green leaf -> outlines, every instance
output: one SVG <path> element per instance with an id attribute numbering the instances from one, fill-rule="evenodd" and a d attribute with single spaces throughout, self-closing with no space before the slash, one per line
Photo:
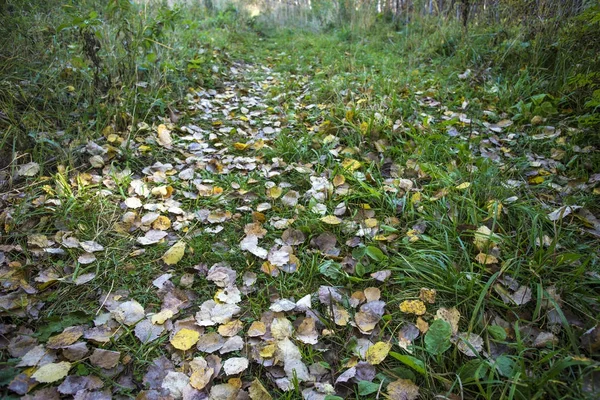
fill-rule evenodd
<path id="1" fill-rule="evenodd" d="M 365 256 L 366 252 L 366 248 L 364 247 L 356 247 L 352 252 L 352 257 L 357 260 L 359 260 Z"/>
<path id="2" fill-rule="evenodd" d="M 397 367 L 390 370 L 394 375 L 396 377 L 400 379 L 406 379 L 410 380 L 414 382 L 418 379 L 417 378 L 415 374 L 411 369 L 404 367 Z"/>
<path id="3" fill-rule="evenodd" d="M 374 246 L 367 246 L 366 249 L 366 254 L 372 259 L 376 261 L 381 261 L 386 258 L 385 257 L 384 253 L 378 248 Z"/>
<path id="4" fill-rule="evenodd" d="M 325 396 L 324 400 L 345 400 L 342 397 L 330 395 L 326 395 L 328 396 Z"/>
<path id="5" fill-rule="evenodd" d="M 9 368 L 4 368 L 0 370 L 0 386 L 4 386 L 9 384 L 20 372 L 19 369 L 15 368 L 14 365 L 17 362 L 13 363 L 5 363 L 8 364 Z"/>
<path id="6" fill-rule="evenodd" d="M 394 352 L 390 352 L 389 355 L 394 358 L 423 375 L 426 375 L 426 370 L 424 362 L 414 357 Z"/>
<path id="7" fill-rule="evenodd" d="M 359 395 L 364 396 L 377 392 L 379 390 L 380 384 L 363 380 L 362 380 L 357 383 L 359 384 L 358 385 Z"/>
<path id="8" fill-rule="evenodd" d="M 360 277 L 364 276 L 366 272 L 366 270 L 363 264 L 362 263 L 358 263 L 355 265 L 355 269 L 356 275 L 358 275 Z"/>
<path id="9" fill-rule="evenodd" d="M 493 337 L 493 339 L 501 341 L 505 340 L 507 336 L 506 331 L 501 327 L 497 325 L 492 325 L 487 327 L 487 330 L 489 334 Z"/>
<path id="10" fill-rule="evenodd" d="M 442 354 L 452 346 L 450 340 L 452 333 L 452 328 L 450 324 L 444 320 L 438 319 L 433 322 L 430 327 L 425 336 L 425 348 L 430 354 L 437 355 Z"/>
<path id="11" fill-rule="evenodd" d="M 345 275 L 342 270 L 341 265 L 331 260 L 328 260 L 319 266 L 320 273 L 332 279 L 336 279 L 343 278 Z"/>
<path id="12" fill-rule="evenodd" d="M 505 355 L 501 355 L 495 359 L 494 367 L 498 370 L 499 374 L 507 378 L 511 378 L 514 374 L 514 363 L 513 359 Z"/>

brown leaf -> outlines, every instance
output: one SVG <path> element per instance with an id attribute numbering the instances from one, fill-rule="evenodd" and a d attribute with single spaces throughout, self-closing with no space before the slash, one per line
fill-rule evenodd
<path id="1" fill-rule="evenodd" d="M 64 328 L 63 332 L 57 335 L 50 337 L 47 343 L 46 342 L 46 347 L 50 349 L 58 349 L 66 347 L 74 343 L 83 335 L 84 331 L 84 326 L 73 326 L 73 327 Z"/>
<path id="2" fill-rule="evenodd" d="M 96 348 L 90 357 L 90 361 L 92 365 L 102 368 L 107 369 L 111 369 L 117 365 L 121 356 L 121 353 L 116 351 L 112 351 Z"/>
<path id="3" fill-rule="evenodd" d="M 410 380 L 406 379 L 397 379 L 399 380 L 390 383 L 387 388 L 388 395 L 391 400 L 416 400 L 419 395 L 419 387 Z"/>

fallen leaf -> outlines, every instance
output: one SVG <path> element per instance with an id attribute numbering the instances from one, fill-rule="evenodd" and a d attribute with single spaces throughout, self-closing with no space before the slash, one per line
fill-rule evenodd
<path id="1" fill-rule="evenodd" d="M 263 322 L 259 321 L 254 321 L 249 328 L 247 334 L 250 337 L 255 337 L 264 335 L 266 332 L 266 326 Z"/>
<path id="2" fill-rule="evenodd" d="M 248 390 L 249 391 L 249 395 L 252 400 L 272 400 L 272 396 L 257 378 L 251 384 Z"/>
<path id="3" fill-rule="evenodd" d="M 130 197 L 125 200 L 125 205 L 129 208 L 133 209 L 137 209 L 141 207 L 143 205 L 140 199 L 136 197 Z"/>
<path id="4" fill-rule="evenodd" d="M 198 342 L 200 335 L 197 331 L 191 329 L 183 328 L 176 333 L 170 341 L 170 342 L 176 349 L 181 350 L 188 350 Z"/>
<path id="5" fill-rule="evenodd" d="M 336 216 L 332 215 L 328 215 L 330 216 L 325 216 L 320 219 L 323 222 L 330 225 L 339 225 L 342 221 L 341 219 Z"/>
<path id="6" fill-rule="evenodd" d="M 434 318 L 436 320 L 440 319 L 447 322 L 451 325 L 452 329 L 452 333 L 455 334 L 458 332 L 458 328 L 460 317 L 460 312 L 454 307 L 448 309 L 443 307 L 438 309 Z"/>
<path id="7" fill-rule="evenodd" d="M 174 265 L 178 263 L 183 257 L 185 252 L 186 246 L 185 242 L 181 241 L 177 241 L 172 247 L 167 250 L 161 258 L 165 264 L 170 265 Z"/>
<path id="8" fill-rule="evenodd" d="M 390 383 L 387 388 L 387 392 L 390 400 L 416 400 L 419 396 L 419 387 L 410 380 L 408 379 L 399 379 L 395 381 Z"/>
<path id="9" fill-rule="evenodd" d="M 106 369 L 110 369 L 114 367 L 118 364 L 121 354 L 120 352 L 106 350 L 97 348 L 94 351 L 90 357 L 90 363 L 95 366 Z"/>
<path id="10" fill-rule="evenodd" d="M 112 313 L 116 321 L 129 326 L 133 325 L 145 317 L 145 312 L 143 307 L 135 300 L 131 300 L 120 304 Z"/>
<path id="11" fill-rule="evenodd" d="M 167 320 L 173 317 L 174 314 L 172 310 L 168 309 L 164 309 L 159 312 L 159 313 L 152 315 L 151 319 L 151 323 L 153 324 L 157 324 L 161 325 Z"/>
<path id="12" fill-rule="evenodd" d="M 424 315 L 426 311 L 426 307 L 422 300 L 404 300 L 400 305 L 400 310 L 405 313 L 419 315 Z"/>
<path id="13" fill-rule="evenodd" d="M 223 365 L 223 369 L 227 375 L 236 375 L 242 372 L 248 368 L 249 362 L 247 358 L 241 357 L 235 357 L 229 359 L 225 361 Z"/>
<path id="14" fill-rule="evenodd" d="M 225 337 L 230 337 L 235 336 L 243 327 L 243 323 L 239 320 L 228 321 L 227 323 L 220 326 L 219 325 L 218 332 L 219 334 Z"/>
<path id="15" fill-rule="evenodd" d="M 170 219 L 168 217 L 160 215 L 156 218 L 152 224 L 152 228 L 156 230 L 164 231 L 170 228 L 172 224 Z"/>
<path id="16" fill-rule="evenodd" d="M 66 347 L 74 343 L 83 335 L 84 331 L 84 326 L 75 326 L 66 328 L 65 328 L 63 332 L 57 335 L 50 337 L 46 343 L 46 347 L 50 349 L 58 349 Z"/>
<path id="17" fill-rule="evenodd" d="M 420 290 L 419 297 L 422 301 L 430 304 L 434 304 L 436 299 L 436 290 L 434 289 L 421 288 Z"/>
<path id="18" fill-rule="evenodd" d="M 457 348 L 464 354 L 469 357 L 476 357 L 483 349 L 484 340 L 478 335 L 473 333 L 460 333 L 457 337 Z"/>
<path id="19" fill-rule="evenodd" d="M 148 319 L 146 319 L 136 324 L 134 332 L 136 337 L 143 343 L 149 343 L 159 338 L 163 332 L 165 328 L 160 325 L 156 325 Z"/>
<path id="20" fill-rule="evenodd" d="M 65 361 L 57 363 L 50 363 L 45 365 L 41 367 L 33 373 L 31 377 L 40 383 L 52 383 L 60 380 L 66 377 L 71 367 L 71 363 Z"/>
<path id="21" fill-rule="evenodd" d="M 392 346 L 392 343 L 382 342 L 377 342 L 372 346 L 367 349 L 366 353 L 365 358 L 368 363 L 372 365 L 377 365 L 381 363 L 387 356 Z"/>
<path id="22" fill-rule="evenodd" d="M 172 143 L 171 132 L 164 124 L 160 124 L 157 128 L 157 142 L 162 146 L 166 148 L 170 148 L 172 147 Z"/>
<path id="23" fill-rule="evenodd" d="M 316 328 L 316 321 L 312 318 L 308 317 L 303 319 L 303 320 L 298 327 L 296 331 L 296 338 L 302 342 L 308 344 L 316 344 L 318 341 L 318 334 Z"/>
<path id="24" fill-rule="evenodd" d="M 175 399 L 180 399 L 183 397 L 183 393 L 190 380 L 187 375 L 181 372 L 173 371 L 168 371 L 161 384 L 161 388 L 165 390 Z"/>
<path id="25" fill-rule="evenodd" d="M 36 175 L 40 172 L 40 167 L 38 163 L 34 162 L 30 162 L 21 166 L 17 172 L 19 176 L 31 177 Z"/>
<path id="26" fill-rule="evenodd" d="M 563 206 L 559 208 L 548 214 L 548 217 L 550 221 L 556 221 L 561 219 L 569 215 L 582 207 L 577 205 L 572 205 L 570 206 Z"/>

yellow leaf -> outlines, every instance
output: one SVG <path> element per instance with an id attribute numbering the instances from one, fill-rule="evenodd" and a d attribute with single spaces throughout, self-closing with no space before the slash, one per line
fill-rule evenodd
<path id="1" fill-rule="evenodd" d="M 366 122 L 362 122 L 360 125 L 360 130 L 363 135 L 366 134 L 369 127 L 369 124 Z"/>
<path id="2" fill-rule="evenodd" d="M 481 264 L 493 264 L 498 263 L 498 259 L 494 256 L 481 252 L 475 257 L 476 261 Z"/>
<path id="3" fill-rule="evenodd" d="M 280 197 L 282 193 L 282 188 L 276 186 L 269 189 L 268 188 L 267 195 L 268 197 L 274 199 L 276 199 Z"/>
<path id="4" fill-rule="evenodd" d="M 333 179 L 333 185 L 336 187 L 340 186 L 345 183 L 345 177 L 342 175 L 336 175 Z"/>
<path id="5" fill-rule="evenodd" d="M 246 150 L 249 146 L 249 144 L 245 143 L 237 142 L 233 144 L 234 148 L 241 151 Z"/>
<path id="6" fill-rule="evenodd" d="M 411 195 L 411 203 L 415 204 L 421 202 L 422 196 L 421 192 L 416 192 Z"/>
<path id="7" fill-rule="evenodd" d="M 247 335 L 250 337 L 263 336 L 266 332 L 266 326 L 263 322 L 259 321 L 254 321 L 248 330 Z"/>
<path id="8" fill-rule="evenodd" d="M 425 302 L 432 304 L 435 303 L 436 297 L 436 290 L 434 289 L 421 288 L 419 296 L 422 301 Z"/>
<path id="9" fill-rule="evenodd" d="M 166 148 L 170 148 L 172 144 L 171 131 L 164 124 L 160 124 L 157 129 L 157 131 L 158 143 L 162 146 Z"/>
<path id="10" fill-rule="evenodd" d="M 341 164 L 344 169 L 347 169 L 351 171 L 354 171 L 360 168 L 361 167 L 361 163 L 358 161 L 354 159 L 345 159 Z"/>
<path id="11" fill-rule="evenodd" d="M 249 391 L 249 395 L 252 400 L 271 400 L 272 398 L 271 394 L 268 392 L 258 379 L 255 379 L 251 384 L 248 390 Z"/>
<path id="12" fill-rule="evenodd" d="M 348 122 L 352 122 L 354 117 L 354 111 L 352 110 L 347 110 L 345 114 L 346 119 Z"/>
<path id="13" fill-rule="evenodd" d="M 330 225 L 337 225 L 341 223 L 342 221 L 341 219 L 333 215 L 328 215 L 330 216 L 325 216 L 320 219 L 323 222 Z"/>
<path id="14" fill-rule="evenodd" d="M 200 335 L 197 331 L 185 328 L 183 328 L 175 334 L 175 336 L 169 341 L 176 349 L 183 350 L 187 350 L 189 349 L 198 342 Z"/>
<path id="15" fill-rule="evenodd" d="M 544 182 L 544 178 L 541 176 L 533 176 L 535 177 L 530 177 L 528 180 L 529 184 L 535 185 L 540 184 Z"/>
<path id="16" fill-rule="evenodd" d="M 428 331 L 429 327 L 429 326 L 428 322 L 427 322 L 420 317 L 418 317 L 416 323 L 416 325 L 420 332 L 424 334 L 425 333 Z"/>
<path id="17" fill-rule="evenodd" d="M 201 368 L 191 373 L 189 384 L 193 387 L 198 390 L 202 390 L 207 386 L 211 379 L 214 372 L 214 368 Z"/>
<path id="18" fill-rule="evenodd" d="M 400 310 L 405 313 L 413 314 L 417 315 L 421 315 L 425 314 L 426 310 L 426 307 L 424 303 L 420 300 L 404 300 L 400 305 Z"/>
<path id="19" fill-rule="evenodd" d="M 76 326 L 67 328 L 61 333 L 57 335 L 50 337 L 46 343 L 46 347 L 50 349 L 57 349 L 65 347 L 70 345 L 76 342 L 83 334 L 83 328 Z"/>
<path id="20" fill-rule="evenodd" d="M 367 362 L 372 365 L 376 365 L 381 363 L 387 356 L 392 346 L 391 343 L 383 342 L 378 342 L 372 346 L 367 349 L 365 356 Z"/>
<path id="21" fill-rule="evenodd" d="M 458 331 L 458 326 L 460 318 L 460 312 L 454 307 L 448 309 L 443 307 L 437 310 L 436 315 L 434 319 L 441 319 L 447 322 L 451 325 L 453 333 L 456 334 Z"/>
<path id="22" fill-rule="evenodd" d="M 262 358 L 272 358 L 277 348 L 277 344 L 268 344 L 261 349 L 260 349 L 259 353 Z"/>
<path id="23" fill-rule="evenodd" d="M 261 270 L 265 273 L 271 276 L 275 277 L 279 275 L 279 269 L 268 261 L 265 261 L 261 266 Z"/>
<path id="24" fill-rule="evenodd" d="M 178 263 L 182 258 L 184 254 L 186 246 L 183 241 L 178 241 L 169 249 L 165 252 L 162 258 L 165 264 L 170 265 L 174 265 Z"/>
<path id="25" fill-rule="evenodd" d="M 264 140 L 260 139 L 251 145 L 251 147 L 255 150 L 259 150 L 263 148 L 266 144 Z"/>
<path id="26" fill-rule="evenodd" d="M 471 185 L 471 183 L 469 182 L 465 182 L 461 184 L 456 186 L 456 190 L 457 189 L 461 190 L 469 188 Z"/>
<path id="27" fill-rule="evenodd" d="M 172 310 L 166 309 L 165 309 L 156 314 L 154 314 L 151 318 L 151 320 L 152 324 L 156 324 L 161 325 L 168 319 L 172 317 L 174 315 Z"/>
<path id="28" fill-rule="evenodd" d="M 163 198 L 167 198 L 171 196 L 174 190 L 172 186 L 168 186 L 162 185 L 164 186 L 159 186 L 152 189 L 151 192 L 154 196 L 162 197 Z"/>
<path id="29" fill-rule="evenodd" d="M 64 361 L 63 362 L 46 364 L 38 369 L 31 377 L 40 383 L 50 383 L 55 382 L 62 379 L 66 377 L 71 367 L 71 363 Z"/>
<path id="30" fill-rule="evenodd" d="M 483 225 L 475 231 L 473 242 L 476 247 L 480 250 L 484 250 L 488 245 L 491 239 L 497 239 L 497 236 L 493 234 L 493 233 L 487 226 Z"/>
<path id="31" fill-rule="evenodd" d="M 368 228 L 372 228 L 376 227 L 378 223 L 377 219 L 373 218 L 368 218 L 364 220 L 365 226 Z"/>
<path id="32" fill-rule="evenodd" d="M 220 326 L 219 325 L 218 332 L 219 334 L 225 337 L 231 337 L 236 335 L 243 327 L 243 325 L 241 321 L 237 320 L 233 320 L 233 321 L 228 322 Z"/>
<path id="33" fill-rule="evenodd" d="M 163 231 L 169 229 L 171 226 L 171 222 L 169 218 L 161 215 L 153 222 L 152 227 L 154 229 Z"/>

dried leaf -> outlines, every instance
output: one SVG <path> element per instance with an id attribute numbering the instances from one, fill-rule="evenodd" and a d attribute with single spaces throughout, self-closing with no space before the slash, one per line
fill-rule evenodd
<path id="1" fill-rule="evenodd" d="M 164 124 L 160 124 L 157 128 L 157 142 L 162 146 L 166 148 L 170 148 L 172 147 L 172 143 L 171 132 Z"/>
<path id="2" fill-rule="evenodd" d="M 410 380 L 406 379 L 399 379 L 395 381 L 390 383 L 387 388 L 387 392 L 390 400 L 416 400 L 419 396 L 419 387 Z"/>
<path id="3" fill-rule="evenodd" d="M 66 377 L 71 367 L 71 363 L 64 361 L 57 363 L 50 363 L 43 366 L 36 370 L 31 377 L 40 383 L 52 383 L 60 380 Z"/>
<path id="4" fill-rule="evenodd" d="M 418 315 L 424 315 L 426 311 L 426 307 L 422 300 L 404 300 L 400 305 L 400 310 L 405 313 L 413 314 Z"/>
<path id="5" fill-rule="evenodd" d="M 181 241 L 177 241 L 172 247 L 167 250 L 161 258 L 165 264 L 170 265 L 174 265 L 178 263 L 183 257 L 185 252 L 186 246 L 185 242 Z"/>
<path id="6" fill-rule="evenodd" d="M 378 342 L 367 349 L 365 357 L 366 360 L 369 364 L 374 365 L 380 364 L 387 356 L 392 347 L 392 343 L 382 342 Z"/>
<path id="7" fill-rule="evenodd" d="M 61 334 L 56 335 L 49 338 L 47 344 L 46 342 L 46 347 L 50 349 L 58 349 L 66 347 L 74 343 L 83 335 L 84 331 L 84 326 L 75 326 L 71 327 L 65 328 Z"/>
<path id="8" fill-rule="evenodd" d="M 226 375 L 236 375 L 246 370 L 249 366 L 249 362 L 247 358 L 241 357 L 236 357 L 228 359 L 224 362 L 223 366 L 224 372 L 225 370 Z"/>
<path id="9" fill-rule="evenodd" d="M 34 176 L 38 174 L 40 170 L 40 167 L 38 163 L 34 162 L 30 162 L 21 166 L 16 173 L 20 176 L 30 177 Z"/>
<path id="10" fill-rule="evenodd" d="M 112 313 L 116 321 L 129 326 L 133 325 L 145 317 L 145 312 L 143 307 L 135 300 L 131 300 L 120 304 Z"/>
<path id="11" fill-rule="evenodd" d="M 176 349 L 181 350 L 188 350 L 197 343 L 201 335 L 195 330 L 184 328 L 176 333 L 170 341 L 170 342 Z"/>
<path id="12" fill-rule="evenodd" d="M 342 221 L 341 219 L 336 216 L 332 215 L 328 215 L 330 216 L 325 216 L 320 219 L 323 223 L 330 225 L 339 225 Z"/>
<path id="13" fill-rule="evenodd" d="M 251 384 L 248 390 L 249 391 L 249 395 L 252 400 L 273 400 L 271 395 L 257 378 Z"/>
<path id="14" fill-rule="evenodd" d="M 120 352 L 106 350 L 96 348 L 90 357 L 90 361 L 92 365 L 102 368 L 106 369 L 110 369 L 114 367 L 118 364 L 121 354 Z"/>

